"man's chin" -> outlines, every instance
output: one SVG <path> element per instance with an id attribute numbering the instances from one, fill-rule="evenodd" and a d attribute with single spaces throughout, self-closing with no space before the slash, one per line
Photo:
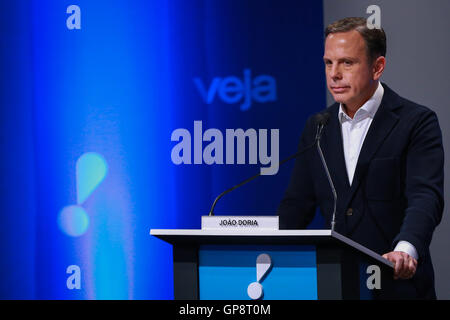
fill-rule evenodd
<path id="1" fill-rule="evenodd" d="M 346 98 L 343 94 L 332 94 L 333 98 L 334 99 L 336 103 L 345 104 L 346 104 L 347 99 Z"/>

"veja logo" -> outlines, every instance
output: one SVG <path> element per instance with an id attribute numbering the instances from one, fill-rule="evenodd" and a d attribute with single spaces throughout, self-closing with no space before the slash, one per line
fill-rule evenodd
<path id="1" fill-rule="evenodd" d="M 243 111 L 248 110 L 251 106 L 253 101 L 261 103 L 272 102 L 277 100 L 276 87 L 276 82 L 274 78 L 268 75 L 259 75 L 252 80 L 251 69 L 244 69 L 242 80 L 235 76 L 231 76 L 223 78 L 215 77 L 207 88 L 205 84 L 199 77 L 193 79 L 194 83 L 205 103 L 210 104 L 213 102 L 216 95 L 224 102 L 228 104 L 233 104 L 241 102 L 240 109 Z"/>

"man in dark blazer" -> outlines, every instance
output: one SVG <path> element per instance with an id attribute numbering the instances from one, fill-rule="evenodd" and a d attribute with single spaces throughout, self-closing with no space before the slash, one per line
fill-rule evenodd
<path id="1" fill-rule="evenodd" d="M 386 64 L 386 38 L 383 29 L 369 29 L 364 18 L 347 18 L 329 25 L 326 30 L 324 61 L 328 88 L 336 102 L 321 113 L 329 113 L 329 120 L 323 130 L 320 142 L 338 197 L 335 230 L 378 253 L 395 264 L 393 284 L 381 297 L 397 299 L 436 299 L 434 284 L 434 274 L 429 249 L 434 230 L 441 220 L 443 209 L 443 171 L 444 157 L 441 133 L 436 114 L 429 109 L 400 97 L 380 80 Z M 305 229 L 312 220 L 318 206 L 329 227 L 331 222 L 334 202 L 328 179 L 316 148 L 312 148 L 297 158 L 288 188 L 278 210 L 281 229 Z M 299 149 L 303 149 L 314 142 L 318 126 L 313 115 L 308 119 L 301 137 Z"/>

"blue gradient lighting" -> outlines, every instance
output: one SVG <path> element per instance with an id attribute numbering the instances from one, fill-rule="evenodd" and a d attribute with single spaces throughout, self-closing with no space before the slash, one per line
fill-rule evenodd
<path id="1" fill-rule="evenodd" d="M 77 0 L 73 2 L 50 0 L 0 1 L 4 47 L 0 54 L 1 73 L 2 121 L 2 188 L 2 273 L 6 275 L 0 298 L 73 299 L 173 299 L 172 249 L 170 245 L 149 235 L 149 229 L 179 229 L 199 228 L 201 216 L 208 213 L 212 201 L 219 193 L 260 169 L 253 165 L 176 165 L 171 160 L 171 135 L 177 128 L 192 128 L 193 121 L 201 120 L 205 128 L 217 128 L 223 132 L 228 128 L 280 128 L 280 159 L 292 153 L 307 115 L 324 106 L 316 97 L 324 97 L 322 67 L 322 5 L 320 1 L 289 1 L 281 6 L 276 1 L 202 0 Z M 287 165 L 277 176 L 264 179 L 227 196 L 217 209 L 217 213 L 242 214 L 268 214 L 273 212 L 287 183 L 290 170 Z M 269 75 L 274 82 L 274 101 L 252 101 L 251 108 L 242 111 L 240 106 L 244 101 L 225 100 L 219 95 L 206 104 L 193 79 L 201 79 L 205 90 L 215 90 L 214 79 L 233 79 L 248 83 L 261 75 Z M 81 272 L 80 288 L 67 287 L 68 266 L 77 266 Z M 76 28 L 70 28 L 70 22 L 78 19 Z M 302 43 L 309 43 L 306 51 Z"/>
<path id="2" fill-rule="evenodd" d="M 34 25 L 37 32 L 33 33 L 35 89 L 34 113 L 36 128 L 38 187 L 42 191 L 38 196 L 38 239 L 37 270 L 39 287 L 38 298 L 77 299 L 133 299 L 172 298 L 170 279 L 171 251 L 161 249 L 162 243 L 149 237 L 150 227 L 166 225 L 173 212 L 163 207 L 171 194 L 159 187 L 170 174 L 170 158 L 165 158 L 170 141 L 165 131 L 171 128 L 171 110 L 162 98 L 169 96 L 167 83 L 161 76 L 169 73 L 162 57 L 170 57 L 160 35 L 164 27 L 154 27 L 168 22 L 166 1 L 76 1 L 81 11 L 81 29 L 68 30 L 64 21 L 70 16 L 66 12 L 68 4 L 48 0 L 34 1 L 33 11 L 36 15 Z M 80 291 L 65 288 L 66 277 L 64 272 L 69 265 L 79 265 L 82 275 Z M 55 223 L 55 216 L 62 208 L 75 204 L 83 209 L 89 219 L 88 227 L 80 221 L 65 217 L 74 212 L 80 217 L 81 210 L 61 211 L 59 225 Z M 79 237 L 67 237 L 68 234 L 77 234 L 83 232 Z"/>

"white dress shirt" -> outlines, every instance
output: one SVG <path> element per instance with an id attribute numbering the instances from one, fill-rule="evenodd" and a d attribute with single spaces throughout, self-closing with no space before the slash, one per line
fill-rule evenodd
<path id="1" fill-rule="evenodd" d="M 384 92 L 383 86 L 379 83 L 375 92 L 371 98 L 358 109 L 353 118 L 349 117 L 341 104 L 338 115 L 341 126 L 345 161 L 346 167 L 350 185 L 352 184 L 353 179 L 360 151 L 367 133 L 375 115 L 381 103 Z M 399 241 L 394 250 L 405 252 L 416 259 L 418 259 L 417 251 L 413 245 L 406 241 Z"/>

